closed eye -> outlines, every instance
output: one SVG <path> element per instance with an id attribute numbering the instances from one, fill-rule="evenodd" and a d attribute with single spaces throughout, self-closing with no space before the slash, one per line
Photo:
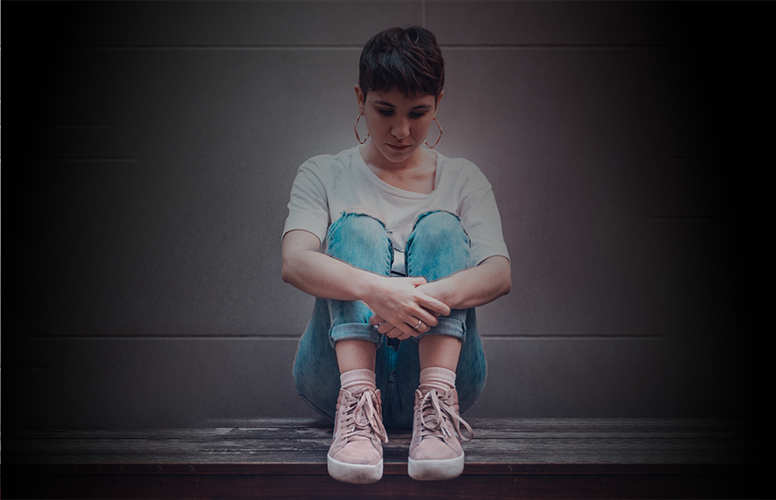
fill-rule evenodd
<path id="1" fill-rule="evenodd" d="M 393 116 L 394 112 L 393 110 L 387 109 L 378 109 L 379 113 L 383 116 L 384 116 L 388 117 Z M 409 114 L 410 118 L 416 119 L 425 116 L 426 112 L 410 112 Z"/>

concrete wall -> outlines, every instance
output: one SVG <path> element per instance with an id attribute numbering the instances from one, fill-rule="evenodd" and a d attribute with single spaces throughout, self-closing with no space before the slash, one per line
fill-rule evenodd
<path id="1" fill-rule="evenodd" d="M 492 181 L 513 260 L 513 293 L 478 311 L 490 368 L 486 392 L 467 416 L 564 417 L 724 416 L 750 414 L 753 342 L 748 316 L 749 241 L 744 230 L 743 184 L 730 88 L 720 69 L 738 67 L 713 27 L 699 24 L 700 14 L 727 20 L 725 6 L 629 3 L 376 1 L 372 2 L 130 3 L 6 4 L 6 54 L 30 65 L 14 72 L 14 93 L 5 102 L 15 120 L 5 131 L 15 139 L 3 177 L 12 201 L 4 216 L 19 221 L 5 247 L 27 263 L 14 277 L 13 355 L 4 367 L 26 398 L 15 414 L 27 421 L 135 426 L 201 425 L 210 419 L 313 415 L 295 394 L 290 371 L 297 343 L 311 310 L 312 299 L 280 280 L 280 240 L 289 192 L 298 165 L 314 154 L 335 153 L 354 145 L 353 124 L 357 114 L 354 86 L 361 47 L 375 32 L 394 25 L 421 24 L 436 32 L 447 63 L 447 84 L 438 117 L 445 131 L 439 151 L 473 160 Z"/>

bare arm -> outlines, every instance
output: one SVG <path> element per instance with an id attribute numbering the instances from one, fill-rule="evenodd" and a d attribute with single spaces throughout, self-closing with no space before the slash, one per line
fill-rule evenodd
<path id="1" fill-rule="evenodd" d="M 486 259 L 477 266 L 459 272 L 447 277 L 420 287 L 421 290 L 445 303 L 452 309 L 464 309 L 484 305 L 504 295 L 508 294 L 511 290 L 511 266 L 509 260 L 502 256 L 494 256 Z"/>
<path id="2" fill-rule="evenodd" d="M 388 278 L 355 267 L 319 252 L 320 242 L 316 236 L 304 230 L 295 230 L 286 234 L 283 240 L 282 253 L 282 280 L 309 294 L 321 298 L 351 301 L 361 300 L 378 315 L 406 334 L 416 333 L 413 327 L 419 319 L 427 325 L 434 326 L 438 323 L 437 316 L 449 314 L 450 308 L 443 302 L 422 291 L 419 287 L 427 282 L 422 278 Z"/>

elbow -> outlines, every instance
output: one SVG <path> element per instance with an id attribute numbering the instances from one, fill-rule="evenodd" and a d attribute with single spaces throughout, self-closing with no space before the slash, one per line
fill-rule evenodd
<path id="1" fill-rule="evenodd" d="M 511 277 L 510 273 L 506 273 L 501 283 L 499 290 L 499 297 L 509 294 L 511 290 L 512 286 Z"/>
<path id="2" fill-rule="evenodd" d="M 507 276 L 507 278 L 505 281 L 502 291 L 502 296 L 510 293 L 512 286 L 511 276 Z"/>
<path id="3" fill-rule="evenodd" d="M 505 268 L 503 274 L 504 278 L 502 288 L 502 296 L 509 294 L 512 288 L 512 284 L 511 265 L 508 259 L 505 264 Z"/>
<path id="4" fill-rule="evenodd" d="M 292 273 L 288 264 L 284 259 L 281 269 L 281 277 L 282 281 L 289 284 L 294 284 L 292 283 L 293 277 L 293 273 Z"/>

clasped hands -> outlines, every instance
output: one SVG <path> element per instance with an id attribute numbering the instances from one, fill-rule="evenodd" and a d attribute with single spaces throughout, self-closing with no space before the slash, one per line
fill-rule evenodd
<path id="1" fill-rule="evenodd" d="M 374 296 L 367 304 L 374 312 L 369 324 L 377 328 L 378 332 L 392 338 L 403 340 L 428 332 L 430 328 L 437 325 L 439 316 L 447 316 L 450 312 L 450 307 L 431 295 L 439 282 L 427 283 L 424 277 L 400 278 L 390 278 L 386 277 L 375 290 Z"/>

